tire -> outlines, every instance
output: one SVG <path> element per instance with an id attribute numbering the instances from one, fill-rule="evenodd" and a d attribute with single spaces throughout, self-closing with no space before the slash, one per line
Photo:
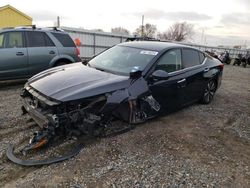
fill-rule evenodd
<path id="1" fill-rule="evenodd" d="M 208 104 L 212 102 L 210 101 L 212 101 L 217 88 L 217 83 L 215 79 L 211 79 L 213 80 L 210 80 L 207 84 L 206 88 L 203 94 L 201 101 L 204 104 Z"/>

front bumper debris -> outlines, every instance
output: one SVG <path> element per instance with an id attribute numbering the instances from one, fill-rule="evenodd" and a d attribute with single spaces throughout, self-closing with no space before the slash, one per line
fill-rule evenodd
<path id="1" fill-rule="evenodd" d="M 83 147 L 83 144 L 80 143 L 79 145 L 67 154 L 62 156 L 48 159 L 36 160 L 23 160 L 16 157 L 13 152 L 14 152 L 14 148 L 13 146 L 9 144 L 7 150 L 6 154 L 9 160 L 17 164 L 24 166 L 33 166 L 48 165 L 54 163 L 60 162 L 68 159 L 73 157 L 78 154 Z"/>
<path id="2" fill-rule="evenodd" d="M 48 127 L 49 122 L 48 118 L 41 113 L 31 105 L 29 103 L 27 99 L 28 98 L 24 98 L 23 101 L 23 105 L 22 107 L 23 111 L 25 110 L 37 124 L 41 127 Z"/>

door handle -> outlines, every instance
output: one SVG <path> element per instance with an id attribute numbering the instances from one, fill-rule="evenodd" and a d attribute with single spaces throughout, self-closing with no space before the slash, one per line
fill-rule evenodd
<path id="1" fill-rule="evenodd" d="M 208 72 L 210 69 L 211 68 L 206 68 L 205 67 L 204 72 Z"/>
<path id="2" fill-rule="evenodd" d="M 55 54 L 55 51 L 50 51 L 49 54 Z"/>
<path id="3" fill-rule="evenodd" d="M 16 55 L 19 56 L 23 56 L 25 54 L 22 52 L 17 52 Z"/>
<path id="4" fill-rule="evenodd" d="M 182 79 L 176 82 L 179 84 L 182 83 L 186 81 L 185 77 L 184 79 Z"/>

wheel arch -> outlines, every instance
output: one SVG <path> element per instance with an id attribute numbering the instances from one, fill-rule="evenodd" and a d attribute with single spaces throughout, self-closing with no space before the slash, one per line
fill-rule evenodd
<path id="1" fill-rule="evenodd" d="M 62 62 L 71 63 L 75 62 L 73 58 L 71 56 L 67 55 L 63 55 L 61 56 L 57 56 L 52 59 L 50 63 L 50 67 L 52 67 L 56 66 L 57 63 Z"/>

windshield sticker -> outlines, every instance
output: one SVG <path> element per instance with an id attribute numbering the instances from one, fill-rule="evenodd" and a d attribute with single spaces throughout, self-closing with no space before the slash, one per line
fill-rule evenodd
<path id="1" fill-rule="evenodd" d="M 140 54 L 153 55 L 154 55 L 154 56 L 158 54 L 158 52 L 154 51 L 146 51 L 144 50 L 140 52 Z"/>
<path id="2" fill-rule="evenodd" d="M 140 70 L 140 67 L 138 66 L 134 66 L 131 70 L 131 72 L 135 72 Z"/>

